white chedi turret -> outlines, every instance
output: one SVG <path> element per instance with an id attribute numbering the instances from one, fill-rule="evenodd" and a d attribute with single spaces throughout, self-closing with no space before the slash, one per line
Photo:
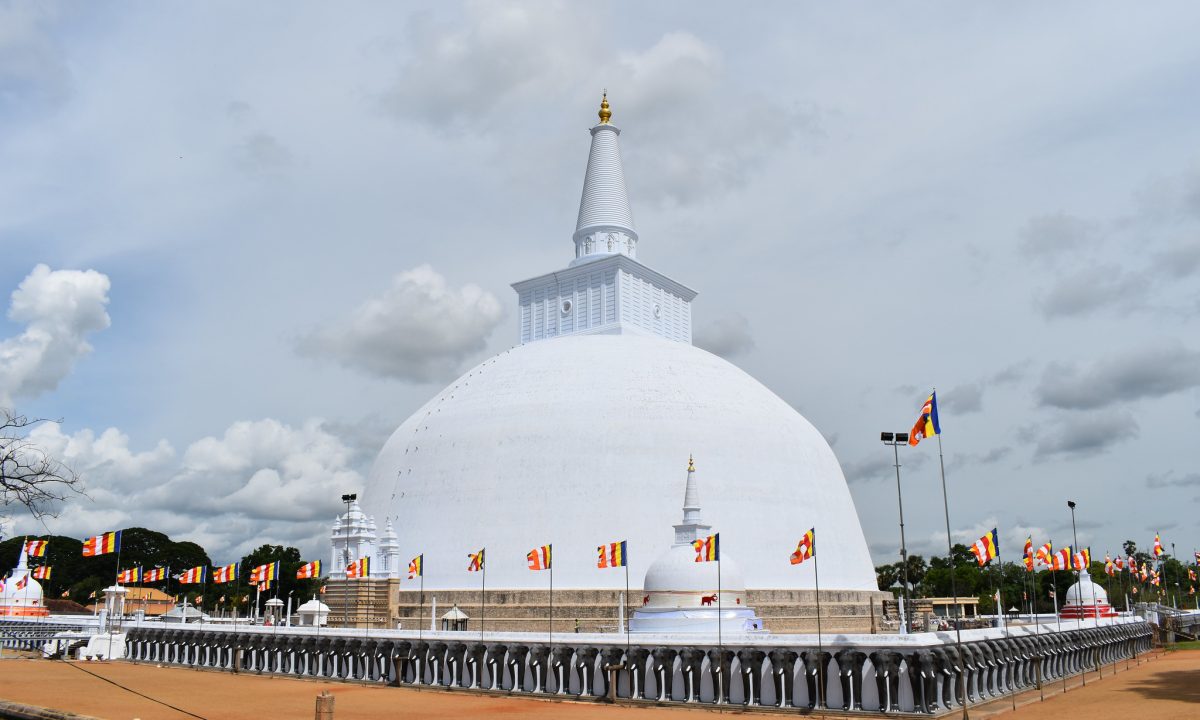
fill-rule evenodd
<path id="1" fill-rule="evenodd" d="M 746 603 L 745 583 L 740 567 L 727 553 L 719 552 L 717 561 L 698 561 L 694 542 L 710 537 L 712 527 L 702 522 L 698 481 L 693 459 L 689 457 L 682 521 L 674 526 L 675 540 L 671 547 L 651 564 L 643 583 L 642 607 L 636 610 L 630 624 L 630 632 L 697 633 L 716 633 L 719 621 L 721 631 L 733 633 L 763 631 L 762 621 Z"/>
<path id="2" fill-rule="evenodd" d="M 610 122 L 612 113 L 605 92 L 599 113 L 600 123 L 590 129 L 592 140 L 581 199 L 576 229 L 573 235 L 576 253 L 572 266 L 607 256 L 623 255 L 636 259 L 637 241 L 638 237 L 634 226 L 619 147 L 620 130 Z"/>
<path id="3" fill-rule="evenodd" d="M 337 517 L 331 528 L 331 555 L 328 574 L 335 579 L 344 579 L 347 566 L 365 557 L 370 559 L 369 578 L 386 579 L 399 577 L 399 539 L 389 519 L 381 541 L 374 518 L 366 515 L 356 500 L 351 502 L 348 512 Z"/>
<path id="4" fill-rule="evenodd" d="M 48 615 L 48 611 L 45 607 L 42 586 L 33 578 L 29 567 L 27 550 L 23 544 L 17 565 L 0 582 L 0 617 L 39 617 Z"/>
<path id="5" fill-rule="evenodd" d="M 1067 618 L 1089 618 L 1112 617 L 1117 615 L 1110 605 L 1107 593 L 1104 588 L 1094 582 L 1085 572 L 1076 583 L 1069 587 L 1065 595 L 1065 602 L 1060 611 L 1060 617 Z"/>

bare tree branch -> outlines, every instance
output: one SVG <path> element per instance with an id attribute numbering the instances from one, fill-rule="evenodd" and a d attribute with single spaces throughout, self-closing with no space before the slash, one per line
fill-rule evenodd
<path id="1" fill-rule="evenodd" d="M 28 437 L 30 428 L 48 420 L 21 415 L 0 407 L 0 505 L 7 506 L 15 504 L 23 505 L 38 519 L 57 516 L 58 504 L 70 495 L 81 493 L 81 478 L 71 467 L 51 456 Z"/>

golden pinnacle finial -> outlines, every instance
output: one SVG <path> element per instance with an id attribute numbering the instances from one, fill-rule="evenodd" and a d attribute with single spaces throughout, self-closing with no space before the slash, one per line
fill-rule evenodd
<path id="1" fill-rule="evenodd" d="M 601 124 L 609 124 L 612 114 L 607 98 L 607 92 L 605 88 L 602 96 L 602 100 L 599 112 L 598 114 Z"/>
<path id="2" fill-rule="evenodd" d="M 688 472 L 694 472 L 695 470 L 693 457 L 689 454 L 689 459 Z"/>

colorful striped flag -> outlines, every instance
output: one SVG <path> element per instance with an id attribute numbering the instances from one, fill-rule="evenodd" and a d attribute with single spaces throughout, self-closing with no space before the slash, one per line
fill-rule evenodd
<path id="1" fill-rule="evenodd" d="M 265 582 L 269 583 L 277 578 L 280 564 L 278 560 L 274 562 L 262 565 L 256 567 L 252 570 L 249 582 L 252 584 L 257 584 Z"/>
<path id="2" fill-rule="evenodd" d="M 1040 546 L 1035 553 L 1035 559 L 1039 561 L 1047 567 L 1053 567 L 1053 555 L 1052 542 L 1047 541 L 1044 545 Z"/>
<path id="3" fill-rule="evenodd" d="M 1154 541 L 1153 552 L 1154 557 L 1157 558 L 1162 556 L 1164 552 L 1159 533 L 1156 533 Z"/>
<path id="4" fill-rule="evenodd" d="M 1126 567 L 1132 573 L 1137 572 L 1138 568 L 1138 563 L 1133 555 L 1128 555 Z"/>
<path id="5" fill-rule="evenodd" d="M 234 582 L 239 579 L 239 563 L 234 563 L 218 568 L 214 568 L 212 579 L 214 583 L 221 583 Z"/>
<path id="6" fill-rule="evenodd" d="M 208 578 L 208 566 L 202 565 L 199 567 L 195 567 L 190 570 L 185 570 L 182 575 L 178 575 L 174 578 L 185 585 L 198 585 L 203 582 Z"/>
<path id="7" fill-rule="evenodd" d="M 476 553 L 469 553 L 469 562 L 468 571 L 471 572 L 481 571 L 484 567 L 485 557 L 485 548 Z"/>
<path id="8" fill-rule="evenodd" d="M 1119 556 L 1113 559 L 1113 564 L 1117 572 L 1124 570 L 1124 560 Z"/>
<path id="9" fill-rule="evenodd" d="M 601 569 L 606 568 L 610 568 L 623 567 L 627 566 L 627 541 L 624 540 L 603 545 L 597 547 L 598 556 L 597 567 Z"/>
<path id="10" fill-rule="evenodd" d="M 936 397 L 936 393 L 932 393 L 923 405 L 920 416 L 914 425 L 909 436 L 909 446 L 917 446 L 921 439 L 925 439 L 940 434 L 940 428 Z"/>
<path id="11" fill-rule="evenodd" d="M 971 551 L 976 557 L 979 565 L 984 566 L 998 555 L 998 548 L 997 529 L 994 529 L 978 540 L 972 547 Z"/>
<path id="12" fill-rule="evenodd" d="M 117 583 L 121 584 L 142 583 L 142 571 L 140 567 L 136 567 L 126 570 L 120 571 L 117 576 Z"/>
<path id="13" fill-rule="evenodd" d="M 411 560 L 408 567 L 408 579 L 415 579 L 423 576 L 423 554 L 421 554 Z"/>
<path id="14" fill-rule="evenodd" d="M 794 565 L 798 565 L 815 555 L 815 528 L 811 528 L 800 540 L 795 551 L 790 555 L 790 564 Z"/>
<path id="15" fill-rule="evenodd" d="M 115 531 L 106 533 L 83 540 L 82 551 L 82 557 L 91 557 L 115 552 L 120 549 L 121 537 L 121 531 Z"/>
<path id="16" fill-rule="evenodd" d="M 1069 545 L 1057 551 L 1054 556 L 1054 563 L 1051 570 L 1065 570 L 1071 567 L 1072 549 Z"/>
<path id="17" fill-rule="evenodd" d="M 695 562 L 700 562 L 719 561 L 720 557 L 719 548 L 719 533 L 704 538 L 693 541 L 693 546 L 696 552 Z"/>
<path id="18" fill-rule="evenodd" d="M 1106 554 L 1105 559 L 1105 573 L 1110 576 L 1115 575 L 1116 569 L 1114 562 L 1107 552 Z"/>
<path id="19" fill-rule="evenodd" d="M 52 566 L 40 566 L 32 569 L 32 574 L 35 579 L 50 579 L 52 571 Z"/>
<path id="20" fill-rule="evenodd" d="M 1189 580 L 1193 581 L 1197 581 L 1197 575 L 1194 569 L 1189 568 L 1188 571 Z"/>
<path id="21" fill-rule="evenodd" d="M 545 545 L 532 549 L 527 555 L 528 569 L 536 571 L 550 569 L 552 566 L 552 545 Z"/>
<path id="22" fill-rule="evenodd" d="M 167 578 L 168 572 L 167 568 L 157 567 L 149 571 L 143 572 L 143 582 L 146 583 L 159 582 L 163 581 Z"/>
<path id="23" fill-rule="evenodd" d="M 25 543 L 25 551 L 29 557 L 43 557 L 47 548 L 48 542 L 44 540 L 30 540 Z"/>
<path id="24" fill-rule="evenodd" d="M 1194 554 L 1195 560 L 1198 565 L 1200 565 L 1200 551 L 1195 551 Z"/>
<path id="25" fill-rule="evenodd" d="M 1080 570 L 1087 570 L 1090 566 L 1091 561 L 1090 556 L 1090 548 L 1087 548 L 1074 554 L 1072 564 L 1073 569 Z"/>
<path id="26" fill-rule="evenodd" d="M 318 578 L 321 573 L 321 560 L 316 560 L 303 565 L 297 570 L 296 577 L 298 579 L 305 579 Z"/>
<path id="27" fill-rule="evenodd" d="M 346 570 L 346 579 L 361 579 L 369 577 L 370 565 L 370 557 L 363 557 L 348 566 Z"/>
<path id="28" fill-rule="evenodd" d="M 23 590 L 28 584 L 30 578 L 28 574 L 25 574 L 16 582 L 15 587 L 18 590 Z"/>
<path id="29" fill-rule="evenodd" d="M 1034 553 L 1031 535 L 1027 537 L 1027 538 L 1023 552 L 1023 562 L 1028 573 L 1034 571 Z"/>

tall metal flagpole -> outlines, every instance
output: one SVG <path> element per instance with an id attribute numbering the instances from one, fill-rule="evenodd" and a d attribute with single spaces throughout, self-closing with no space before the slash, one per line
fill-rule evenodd
<path id="1" fill-rule="evenodd" d="M 816 534 L 814 525 L 813 532 L 813 538 L 811 547 L 812 557 L 814 561 L 814 577 L 817 619 L 818 653 L 817 660 L 818 664 L 817 681 L 817 699 L 810 699 L 819 707 L 823 707 L 826 692 L 825 675 L 826 669 L 823 657 L 823 647 L 820 602 L 819 577 L 819 559 L 816 550 Z"/>
<path id="2" fill-rule="evenodd" d="M 716 542 L 716 556 L 718 580 L 718 591 L 717 595 L 718 611 L 718 633 L 719 661 L 723 669 L 723 657 L 722 619 L 723 615 L 722 604 L 722 598 L 721 567 L 719 543 L 719 532 L 713 536 L 713 541 Z M 722 677 L 723 682 L 728 682 L 727 678 Z"/>
<path id="3" fill-rule="evenodd" d="M 953 603 L 953 615 L 956 634 L 956 646 L 960 661 L 963 656 L 962 651 L 960 619 L 959 615 L 960 611 L 956 586 L 956 566 L 954 557 L 948 506 L 948 498 L 941 433 L 937 434 L 938 442 L 939 462 L 943 494 L 945 519 L 951 576 L 951 584 Z M 962 710 L 962 716 L 965 720 L 969 718 L 968 710 L 969 700 L 966 690 L 965 672 L 959 672 L 963 703 Z"/>
<path id="4" fill-rule="evenodd" d="M 423 608 L 424 586 L 424 572 L 423 554 L 421 557 L 421 564 L 419 598 L 418 616 L 417 620 L 418 626 L 419 642 L 423 642 Z"/>
<path id="5" fill-rule="evenodd" d="M 1036 611 L 1037 574 L 1035 569 L 1029 581 L 1031 596 L 1031 618 L 1035 625 L 1035 637 L 1040 638 L 1040 618 Z M 1037 679 L 1037 684 L 1041 700 L 1044 701 L 1044 695 L 1043 680 L 1045 676 L 1045 670 L 1041 663 L 1039 663 L 1039 671 L 1040 675 Z M 1033 567 L 1036 568 L 1036 559 L 1033 559 Z M 1037 647 L 1041 647 L 1039 639 Z"/>
<path id="6" fill-rule="evenodd" d="M 622 615 L 624 619 L 626 639 L 626 658 L 628 659 L 630 651 L 630 623 L 629 610 L 630 604 L 629 566 L 627 557 L 623 557 L 625 573 L 625 593 L 624 600 L 625 606 L 622 610 Z"/>
<path id="7" fill-rule="evenodd" d="M 1000 549 L 1000 545 L 997 534 L 996 544 L 997 558 L 1000 574 L 1000 582 L 996 593 L 996 597 L 998 605 L 998 611 L 1001 617 L 1006 641 L 1010 638 L 1008 625 L 1006 615 L 1004 611 L 1002 599 L 1002 592 L 1004 577 L 1003 572 L 1003 562 Z M 1010 689 L 1009 694 L 1011 698 L 1013 710 L 1016 711 L 1015 690 Z"/>
<path id="8" fill-rule="evenodd" d="M 483 641 L 484 635 L 485 609 L 486 583 L 486 546 L 480 551 L 481 581 L 481 598 L 480 621 L 481 642 Z"/>
<path id="9" fill-rule="evenodd" d="M 549 586 L 550 590 L 549 609 L 549 643 L 552 653 L 553 637 L 553 621 L 554 617 L 553 606 L 553 550 L 552 543 L 548 546 L 549 550 L 547 554 L 547 564 L 549 572 Z"/>
<path id="10" fill-rule="evenodd" d="M 1057 563 L 1051 565 L 1052 595 L 1054 612 L 1059 633 L 1061 630 L 1061 615 L 1059 614 L 1057 602 L 1057 589 L 1055 568 Z M 1063 688 L 1064 694 L 1067 690 L 1067 674 L 1064 670 L 1063 677 Z M 1068 549 L 1068 557 L 1071 557 L 1071 549 Z"/>

